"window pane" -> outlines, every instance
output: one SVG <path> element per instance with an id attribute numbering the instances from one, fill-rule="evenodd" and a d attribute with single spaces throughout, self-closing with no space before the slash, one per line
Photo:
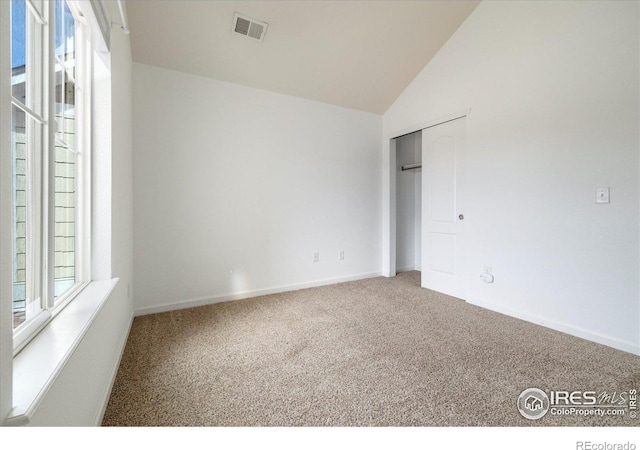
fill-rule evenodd
<path id="1" fill-rule="evenodd" d="M 37 114 L 42 115 L 42 39 L 42 26 L 34 17 L 32 9 L 28 8 L 24 0 L 11 0 L 11 17 L 12 21 L 11 28 L 12 37 L 11 42 L 12 78 L 12 96 Z M 36 8 L 41 5 L 36 1 Z"/>
<path id="2" fill-rule="evenodd" d="M 75 98 L 76 90 L 75 83 L 68 80 L 65 84 L 64 88 L 65 90 L 65 102 L 63 106 L 62 113 L 63 120 L 62 121 L 63 142 L 67 144 L 71 148 L 75 150 L 75 144 L 76 128 L 75 124 L 76 115 Z"/>
<path id="3" fill-rule="evenodd" d="M 69 76 L 69 70 L 65 70 L 59 59 L 56 61 L 55 82 L 55 115 L 57 125 L 56 130 L 56 140 L 75 150 L 75 109 L 76 102 L 75 98 L 76 92 L 76 87 L 74 82 Z M 73 35 L 69 41 L 73 43 Z M 71 60 L 72 68 L 75 61 Z"/>
<path id="4" fill-rule="evenodd" d="M 58 123 L 55 156 L 55 234 L 54 249 L 55 253 L 54 272 L 54 297 L 58 297 L 75 284 L 76 278 L 75 264 L 76 192 L 76 163 L 75 144 L 76 129 L 75 124 L 76 114 L 75 101 L 76 87 L 72 80 L 75 75 L 75 22 L 65 1 L 56 0 L 56 53 L 57 57 L 56 74 L 56 119 Z"/>
<path id="5" fill-rule="evenodd" d="M 19 108 L 12 106 L 11 142 L 12 172 L 12 297 L 13 325 L 14 329 L 28 322 L 42 311 L 41 284 L 37 282 L 40 272 L 40 211 L 41 201 L 40 180 L 41 168 L 39 167 L 42 149 L 42 128 L 39 122 L 35 121 L 33 116 Z M 12 96 L 37 114 L 42 112 L 42 25 L 36 21 L 32 9 L 28 8 L 24 0 L 12 0 L 11 4 Z M 38 1 L 33 4 L 40 13 L 42 9 L 42 3 Z"/>
<path id="6" fill-rule="evenodd" d="M 64 4 L 64 35 L 65 41 L 64 45 L 65 49 L 64 59 L 64 63 L 68 73 L 75 80 L 75 21 L 71 12 L 68 7 L 66 1 Z"/>
<path id="7" fill-rule="evenodd" d="M 66 79 L 65 73 L 61 65 L 56 60 L 55 69 L 55 109 L 56 131 L 56 139 L 59 141 L 64 142 L 64 127 L 63 114 L 65 106 L 66 86 L 65 78 Z"/>
<path id="8" fill-rule="evenodd" d="M 27 161 L 26 114 L 13 106 L 12 117 L 12 140 L 13 190 L 12 194 L 13 202 L 13 237 L 12 241 L 13 257 L 13 327 L 15 328 L 26 320 L 27 295 L 26 291 L 27 271 L 32 268 L 27 268 L 27 189 Z"/>
<path id="9" fill-rule="evenodd" d="M 55 253 L 54 276 L 54 298 L 60 295 L 75 283 L 75 249 L 76 241 L 75 237 L 76 209 L 76 156 L 74 152 L 60 145 L 56 145 L 55 176 L 55 236 L 54 249 Z"/>
<path id="10" fill-rule="evenodd" d="M 26 39 L 27 21 L 26 23 L 27 15 L 25 0 L 12 0 L 11 5 L 11 29 L 12 37 L 11 41 L 12 79 L 12 96 L 24 104 L 27 104 L 26 97 L 26 87 L 27 45 Z"/>
<path id="11" fill-rule="evenodd" d="M 58 59 L 69 71 L 70 76 L 75 78 L 75 21 L 71 12 L 66 2 L 61 0 L 55 0 L 55 53 Z"/>
<path id="12" fill-rule="evenodd" d="M 54 277 L 54 294 L 56 298 L 74 284 L 76 279 L 75 262 L 75 251 L 76 241 L 75 237 L 76 211 L 76 166 L 75 139 L 76 133 L 75 128 L 75 84 L 68 80 L 60 88 L 62 93 L 63 101 L 57 103 L 57 115 L 60 126 L 55 151 L 55 236 L 54 248 L 55 252 Z"/>
<path id="13" fill-rule="evenodd" d="M 75 21 L 71 12 L 68 7 L 67 3 L 61 0 L 56 0 L 55 5 L 55 13 L 56 21 L 55 30 L 56 52 L 55 67 L 56 103 L 57 139 L 63 142 L 68 143 L 64 138 L 69 136 L 68 127 L 68 123 L 65 119 L 71 113 L 75 117 L 75 87 L 74 83 L 75 77 Z"/>
<path id="14" fill-rule="evenodd" d="M 64 17 L 63 10 L 64 8 L 62 0 L 55 0 L 55 12 L 54 10 L 55 18 L 55 53 L 61 60 L 64 53 Z"/>
<path id="15" fill-rule="evenodd" d="M 12 110 L 12 130 L 11 134 L 12 146 L 12 256 L 12 279 L 13 283 L 12 296 L 13 325 L 14 329 L 34 317 L 43 310 L 38 285 L 34 282 L 36 274 L 35 257 L 37 244 L 34 229 L 38 229 L 34 215 L 35 205 L 31 203 L 34 198 L 33 185 L 34 179 L 33 168 L 35 164 L 33 160 L 39 148 L 40 125 L 34 121 L 21 110 L 13 105 Z"/>

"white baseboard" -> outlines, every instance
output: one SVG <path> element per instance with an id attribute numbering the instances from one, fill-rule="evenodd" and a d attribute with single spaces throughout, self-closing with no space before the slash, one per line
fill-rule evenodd
<path id="1" fill-rule="evenodd" d="M 119 354 L 115 361 L 110 373 L 109 382 L 105 389 L 101 399 L 100 407 L 96 415 L 94 422 L 94 426 L 99 427 L 102 423 L 115 381 L 116 376 L 120 366 L 121 361 L 131 329 L 133 323 L 134 315 L 132 311 L 129 320 L 129 325 L 125 333 L 122 335 L 118 344 Z"/>
<path id="2" fill-rule="evenodd" d="M 396 272 L 398 273 L 412 271 L 416 270 L 415 266 L 411 265 L 406 266 L 396 267 Z"/>
<path id="3" fill-rule="evenodd" d="M 263 289 L 233 293 L 180 300 L 176 302 L 140 308 L 135 310 L 135 316 L 139 316 L 164 312 L 195 307 L 235 300 L 239 300 L 249 298 L 303 289 L 359 280 L 381 276 L 381 272 L 371 272 L 341 277 L 279 286 Z"/>
<path id="4" fill-rule="evenodd" d="M 587 330 L 578 327 L 554 320 L 531 314 L 523 313 L 519 311 L 500 305 L 479 301 L 475 299 L 467 299 L 468 303 L 487 309 L 536 324 L 577 337 L 640 356 L 640 344 L 621 340 Z"/>

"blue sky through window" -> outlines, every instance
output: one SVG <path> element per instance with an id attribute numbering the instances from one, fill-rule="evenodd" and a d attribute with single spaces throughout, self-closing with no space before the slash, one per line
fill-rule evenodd
<path id="1" fill-rule="evenodd" d="M 12 68 L 20 67 L 25 65 L 26 46 L 25 37 L 26 20 L 25 13 L 26 6 L 24 0 L 13 0 L 11 3 L 12 27 Z"/>
<path id="2" fill-rule="evenodd" d="M 12 68 L 20 67 L 25 65 L 26 51 L 26 5 L 25 0 L 11 0 L 12 32 Z M 66 3 L 60 0 L 56 0 L 55 5 L 55 38 L 56 54 L 63 55 L 74 49 L 69 47 L 69 43 L 66 43 L 68 48 L 64 48 L 63 36 L 74 36 L 74 21 L 73 16 Z M 64 22 L 61 18 L 64 10 Z M 65 29 L 63 34 L 63 22 Z"/>

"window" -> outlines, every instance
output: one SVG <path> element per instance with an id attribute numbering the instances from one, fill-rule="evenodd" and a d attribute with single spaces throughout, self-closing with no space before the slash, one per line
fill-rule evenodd
<path id="1" fill-rule="evenodd" d="M 12 167 L 12 247 L 14 351 L 18 350 L 83 288 L 89 280 L 89 151 L 89 131 L 91 55 L 88 34 L 72 3 L 64 0 L 11 0 L 11 64 L 12 112 L 11 135 Z"/>

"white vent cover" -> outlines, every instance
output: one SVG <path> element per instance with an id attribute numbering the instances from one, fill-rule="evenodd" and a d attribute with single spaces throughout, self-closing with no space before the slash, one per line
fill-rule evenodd
<path id="1" fill-rule="evenodd" d="M 247 37 L 255 39 L 261 42 L 263 41 L 267 27 L 267 23 L 261 22 L 242 15 L 238 13 L 234 13 L 233 32 Z"/>

